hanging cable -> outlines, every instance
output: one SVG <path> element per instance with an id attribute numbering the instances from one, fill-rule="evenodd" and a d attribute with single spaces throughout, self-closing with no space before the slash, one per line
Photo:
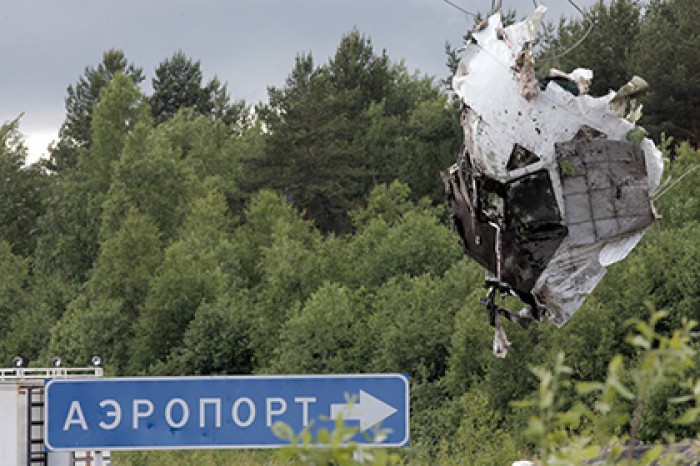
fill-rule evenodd
<path id="1" fill-rule="evenodd" d="M 569 3 L 580 13 L 582 17 L 588 24 L 588 28 L 582 37 L 571 46 L 559 54 L 551 57 L 547 57 L 548 60 L 555 61 L 561 58 L 569 53 L 578 47 L 590 34 L 594 26 L 594 24 L 587 13 L 579 7 L 574 0 L 568 0 Z"/>
<path id="2" fill-rule="evenodd" d="M 449 0 L 442 0 L 446 3 L 451 6 L 460 11 L 466 15 L 476 18 L 478 16 L 477 15 L 473 13 L 468 11 L 456 4 Z"/>
<path id="3" fill-rule="evenodd" d="M 700 168 L 700 164 L 694 166 L 689 169 L 678 178 L 674 182 L 667 186 L 662 186 L 660 190 L 653 196 L 653 200 L 657 200 L 673 188 L 682 180 L 688 175 L 692 172 L 699 168 Z"/>

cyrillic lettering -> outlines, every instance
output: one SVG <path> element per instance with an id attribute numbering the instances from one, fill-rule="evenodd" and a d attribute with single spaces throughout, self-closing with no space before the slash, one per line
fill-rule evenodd
<path id="1" fill-rule="evenodd" d="M 180 428 L 184 426 L 189 419 L 189 408 L 187 404 L 184 399 L 178 398 L 172 398 L 167 404 L 165 410 L 165 415 L 166 421 L 170 427 L 175 428 Z M 174 422 L 172 415 L 172 409 L 176 403 L 181 406 L 182 412 L 182 416 L 179 422 Z"/>
<path id="2" fill-rule="evenodd" d="M 287 405 L 286 401 L 282 398 L 272 397 L 274 398 L 266 398 L 266 425 L 271 428 L 272 424 L 272 415 L 280 415 L 287 411 Z M 279 405 L 279 409 L 273 409 L 273 404 Z"/>
<path id="3" fill-rule="evenodd" d="M 112 406 L 113 410 L 105 413 L 106 416 L 114 418 L 112 423 L 108 424 L 103 421 L 98 422 L 99 427 L 106 430 L 110 430 L 114 429 L 120 425 L 122 414 L 121 408 L 118 402 L 112 399 L 108 399 L 106 400 L 102 400 L 99 404 L 100 407 L 104 408 L 107 406 Z"/>
<path id="4" fill-rule="evenodd" d="M 214 404 L 215 414 L 215 427 L 220 428 L 222 420 L 221 415 L 221 399 L 217 398 L 202 398 L 199 402 L 199 422 L 200 428 L 204 428 L 206 424 L 206 404 Z"/>
<path id="5" fill-rule="evenodd" d="M 316 397 L 295 397 L 294 402 L 302 404 L 303 422 L 303 427 L 306 427 L 309 423 L 309 406 L 308 408 L 309 403 L 316 403 L 317 400 Z"/>
<path id="6" fill-rule="evenodd" d="M 70 407 L 63 427 L 63 431 L 67 431 L 70 427 L 70 426 L 75 424 L 80 426 L 84 430 L 88 430 L 83 411 L 81 406 L 78 401 L 73 401 Z"/>
<path id="7" fill-rule="evenodd" d="M 154 405 L 150 400 L 144 399 L 134 399 L 132 403 L 133 410 L 133 414 L 132 425 L 133 429 L 138 429 L 139 419 L 148 417 L 152 415 L 154 410 Z M 146 407 L 145 412 L 140 409 L 141 407 Z"/>
<path id="8" fill-rule="evenodd" d="M 254 422 L 256 414 L 256 410 L 255 406 L 253 402 L 250 398 L 245 397 L 241 397 L 235 401 L 231 409 L 233 422 L 240 427 L 248 427 Z M 239 414 L 239 408 L 242 403 L 246 403 L 249 407 L 249 415 L 247 421 L 241 421 Z"/>

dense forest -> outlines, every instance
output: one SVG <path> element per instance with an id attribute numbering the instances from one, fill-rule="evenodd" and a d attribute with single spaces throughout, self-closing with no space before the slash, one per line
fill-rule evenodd
<path id="1" fill-rule="evenodd" d="M 667 185 L 654 202 L 662 220 L 650 230 L 629 258 L 613 267 L 573 319 L 560 330 L 545 322 L 530 329 L 507 328 L 513 347 L 505 360 L 491 355 L 492 333 L 478 299 L 484 295 L 482 269 L 464 256 L 447 217 L 439 172 L 453 163 L 460 148 L 459 105 L 442 78 L 420 75 L 374 48 L 370 39 L 355 29 L 341 38 L 334 56 L 320 64 L 308 53 L 298 55 L 283 87 L 268 89 L 268 102 L 253 105 L 233 99 L 219 79 L 204 82 L 200 63 L 179 51 L 159 64 L 147 92 L 142 69 L 117 49 L 105 51 L 102 62 L 90 67 L 67 89 L 65 120 L 48 159 L 29 166 L 18 120 L 3 123 L 0 132 L 0 366 L 19 354 L 34 367 L 44 367 L 57 355 L 69 366 L 86 366 L 93 355 L 101 355 L 107 375 L 147 375 L 402 372 L 411 379 L 411 447 L 399 451 L 399 460 L 414 464 L 506 464 L 517 459 L 534 458 L 553 464 L 574 464 L 594 446 L 624 444 L 626 439 L 666 443 L 697 436 L 700 368 L 699 345 L 689 320 L 700 321 L 700 182 L 700 66 L 697 0 L 617 0 L 591 8 L 586 17 L 550 25 L 539 46 L 538 69 L 588 67 L 595 71 L 591 94 L 601 95 L 640 74 L 650 83 L 641 123 L 665 153 Z M 198 452 L 198 464 L 268 462 L 271 453 Z M 184 452 L 124 455 L 125 464 L 189 462 Z M 562 55 L 586 33 L 590 21 L 593 27 L 581 45 Z M 448 45 L 446 76 L 455 55 Z"/>

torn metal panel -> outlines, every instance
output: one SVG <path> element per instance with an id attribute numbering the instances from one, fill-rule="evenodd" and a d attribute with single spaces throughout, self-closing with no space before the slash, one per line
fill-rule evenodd
<path id="1" fill-rule="evenodd" d="M 572 243 L 578 245 L 591 244 L 620 237 L 624 235 L 645 229 L 654 221 L 646 180 L 646 169 L 643 151 L 635 144 L 625 141 L 613 141 L 605 139 L 598 139 L 589 141 L 573 141 L 555 144 L 566 212 L 566 222 Z"/>
<path id="2" fill-rule="evenodd" d="M 498 281 L 508 283 L 516 293 L 523 296 L 529 293 L 566 235 L 566 230 L 553 191 L 548 171 L 541 170 L 503 184 L 485 177 L 474 177 L 467 161 L 463 161 L 444 177 L 449 201 L 452 206 L 453 224 L 460 237 L 465 252 L 497 277 L 501 276 Z"/>
<path id="3" fill-rule="evenodd" d="M 617 93 L 595 98 L 586 94 L 593 75 L 590 70 L 578 69 L 570 74 L 554 70 L 534 88 L 531 45 L 546 9 L 539 7 L 526 21 L 503 29 L 499 13 L 491 16 L 472 35 L 475 41 L 467 45 L 453 80 L 453 89 L 463 103 L 461 122 L 464 130 L 464 146 L 457 163 L 443 176 L 454 225 L 466 253 L 487 269 L 491 291 L 485 301 L 491 322 L 496 328 L 498 355 L 503 357 L 508 346 L 498 314 L 523 324 L 534 316 L 546 315 L 557 326 L 563 325 L 576 311 L 605 274 L 605 267 L 624 258 L 634 247 L 656 216 L 650 200 L 660 181 L 663 164 L 660 153 L 649 139 L 639 137 L 639 129 L 634 123 L 640 110 L 631 101 L 644 87 L 641 78 L 636 77 Z M 513 293 L 529 306 L 517 315 L 495 305 L 493 289 Z M 556 83 L 560 78 L 571 83 L 568 90 Z M 620 118 L 629 103 L 631 109 L 629 119 Z"/>

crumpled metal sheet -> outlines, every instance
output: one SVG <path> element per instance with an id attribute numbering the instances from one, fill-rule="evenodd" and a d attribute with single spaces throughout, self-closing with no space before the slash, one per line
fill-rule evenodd
<path id="1" fill-rule="evenodd" d="M 612 112 L 609 104 L 615 97 L 615 91 L 601 97 L 572 94 L 552 81 L 533 96 L 519 77 L 518 60 L 527 44 L 534 40 L 545 8 L 539 7 L 526 21 L 503 29 L 499 13 L 492 16 L 473 33 L 474 42 L 466 46 L 453 81 L 454 91 L 464 103 L 461 122 L 464 130 L 464 149 L 457 163 L 443 175 L 454 224 L 466 253 L 485 267 L 499 285 L 510 290 L 525 302 L 543 310 L 554 325 L 561 326 L 572 316 L 606 273 L 605 267 L 624 258 L 634 247 L 656 217 L 651 200 L 659 184 L 663 168 L 661 154 L 648 138 L 638 144 L 625 139 L 635 124 Z M 574 74 L 586 82 L 593 75 L 589 70 L 579 70 Z"/>

